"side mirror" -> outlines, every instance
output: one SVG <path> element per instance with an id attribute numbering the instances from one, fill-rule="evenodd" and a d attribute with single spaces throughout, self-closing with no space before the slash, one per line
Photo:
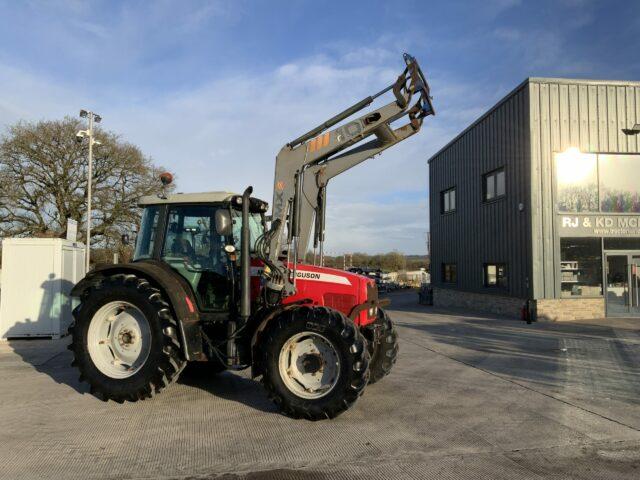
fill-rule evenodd
<path id="1" fill-rule="evenodd" d="M 233 226 L 231 216 L 229 211 L 224 209 L 218 209 L 215 213 L 215 221 L 216 231 L 219 235 L 224 236 L 228 236 L 232 235 L 233 231 Z"/>

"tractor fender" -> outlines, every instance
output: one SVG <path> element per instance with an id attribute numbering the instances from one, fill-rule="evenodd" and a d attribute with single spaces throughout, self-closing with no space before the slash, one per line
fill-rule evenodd
<path id="1" fill-rule="evenodd" d="M 196 306 L 196 300 L 189 283 L 164 263 L 153 260 L 144 260 L 132 263 L 105 265 L 98 266 L 84 277 L 71 291 L 71 296 L 80 297 L 90 287 L 105 278 L 115 274 L 125 273 L 134 274 L 147 280 L 161 291 L 172 307 L 179 325 L 180 338 L 185 358 L 190 361 L 202 361 L 207 359 L 203 351 L 203 340 L 200 325 L 200 316 Z"/>

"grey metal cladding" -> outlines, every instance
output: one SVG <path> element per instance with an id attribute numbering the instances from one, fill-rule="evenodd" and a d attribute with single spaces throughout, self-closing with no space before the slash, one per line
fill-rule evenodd
<path id="1" fill-rule="evenodd" d="M 530 294 L 527 280 L 530 270 L 530 225 L 528 221 L 529 199 L 528 179 L 529 151 L 528 134 L 529 126 L 527 84 L 523 84 L 429 160 L 432 281 L 436 286 L 446 287 L 441 280 L 441 264 L 456 262 L 458 281 L 454 288 L 472 292 L 501 294 L 525 298 Z M 505 167 L 506 183 L 506 197 L 492 202 L 483 202 L 482 178 L 484 174 L 501 167 Z M 483 287 L 483 264 L 493 262 L 507 264 L 508 288 L 504 290 Z M 440 191 L 456 186 L 456 213 L 442 215 L 440 207 Z M 524 211 L 520 211 L 519 204 L 524 204 Z"/>
<path id="2" fill-rule="evenodd" d="M 582 152 L 619 153 L 640 153 L 640 136 L 627 136 L 621 131 L 640 121 L 640 82 L 532 78 L 529 82 L 531 113 L 531 150 L 532 154 L 531 177 L 531 191 L 537 208 L 532 209 L 533 234 L 534 298 L 554 298 L 559 290 L 557 268 L 559 261 L 559 239 L 555 224 L 553 198 L 553 154 L 577 146 Z"/>

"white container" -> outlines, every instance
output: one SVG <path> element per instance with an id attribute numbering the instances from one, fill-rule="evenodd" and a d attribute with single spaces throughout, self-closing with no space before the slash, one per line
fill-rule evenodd
<path id="1" fill-rule="evenodd" d="M 25 337 L 47 337 L 58 338 L 67 333 L 68 327 L 72 320 L 72 310 L 75 305 L 69 294 L 73 286 L 85 276 L 84 258 L 84 244 L 56 238 L 9 238 L 2 241 L 2 263 L 0 299 L 0 338 Z"/>

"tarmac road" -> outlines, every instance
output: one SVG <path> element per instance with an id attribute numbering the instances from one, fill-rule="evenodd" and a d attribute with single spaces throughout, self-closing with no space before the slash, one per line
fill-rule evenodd
<path id="1" fill-rule="evenodd" d="M 393 373 L 379 383 L 371 386 L 354 408 L 333 421 L 313 422 L 292 420 L 277 413 L 258 384 L 243 374 L 226 373 L 206 380 L 186 376 L 154 399 L 134 404 L 103 403 L 87 393 L 87 386 L 78 384 L 66 345 L 69 339 L 0 342 L 0 479 L 148 478 L 215 479 L 442 479 L 640 478 L 640 321 L 604 320 L 587 324 L 526 324 L 513 320 L 464 315 L 417 305 L 415 292 L 392 293 L 391 313 L 400 330 L 401 354 Z"/>

